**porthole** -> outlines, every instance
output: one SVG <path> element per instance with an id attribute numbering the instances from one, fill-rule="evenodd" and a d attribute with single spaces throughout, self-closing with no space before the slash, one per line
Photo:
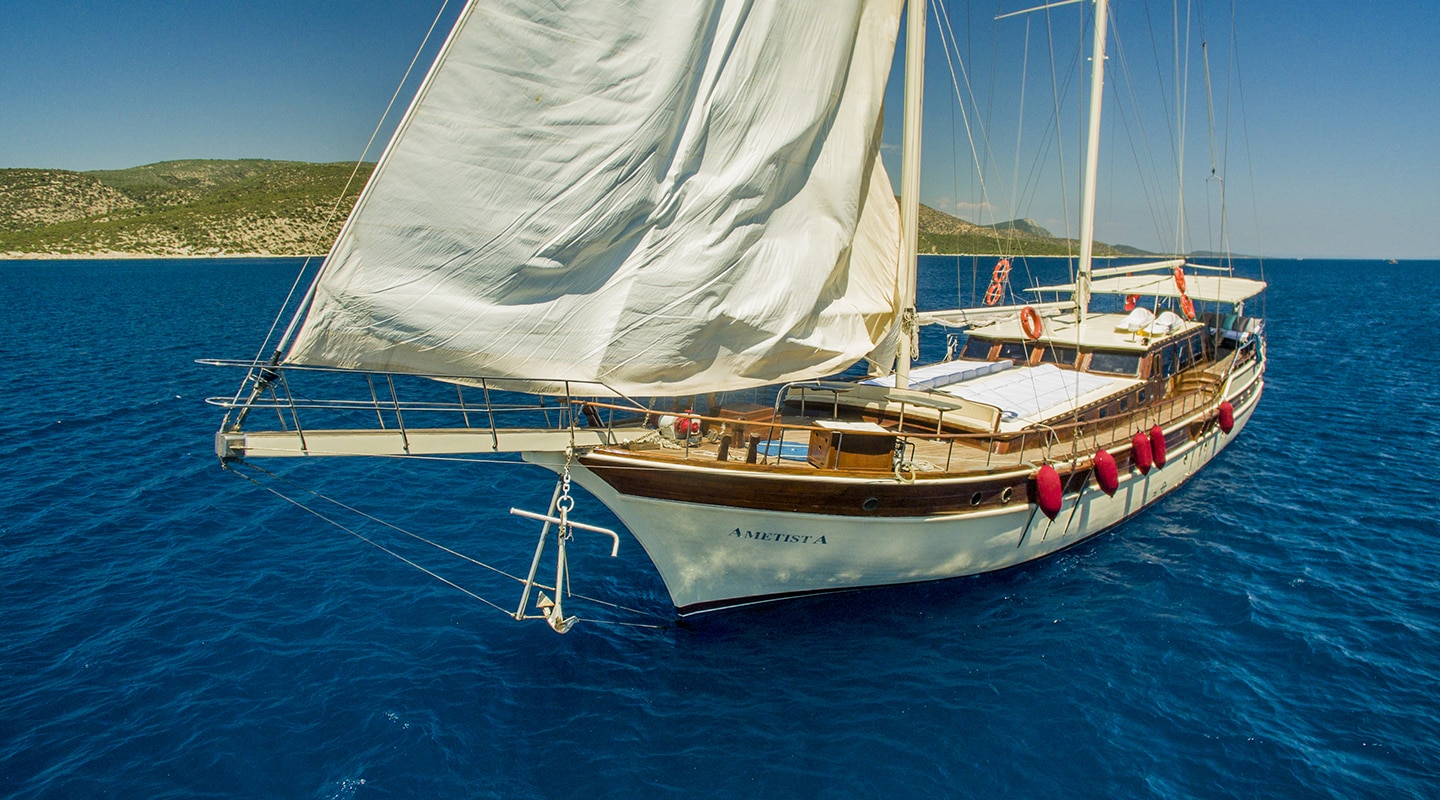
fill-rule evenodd
<path id="1" fill-rule="evenodd" d="M 863 501 L 862 505 L 862 509 L 868 512 L 871 511 L 875 511 L 879 505 L 878 499 L 874 497 L 870 497 Z"/>
<path id="2" fill-rule="evenodd" d="M 973 493 L 970 499 L 970 506 L 978 506 L 982 502 L 983 496 L 981 492 L 977 491 L 978 492 Z"/>
<path id="3" fill-rule="evenodd" d="M 1008 504 L 1012 498 L 1013 494 L 1012 487 L 1006 487 L 1000 493 L 999 497 L 1001 504 Z"/>

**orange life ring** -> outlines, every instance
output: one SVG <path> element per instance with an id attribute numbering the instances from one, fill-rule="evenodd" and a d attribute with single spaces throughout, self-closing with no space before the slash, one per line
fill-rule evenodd
<path id="1" fill-rule="evenodd" d="M 1124 311 L 1133 311 L 1137 305 L 1140 295 L 1136 294 L 1126 295 L 1124 306 Z"/>
<path id="2" fill-rule="evenodd" d="M 1182 296 L 1186 293 L 1186 280 L 1183 268 L 1177 266 L 1174 270 L 1173 274 L 1175 283 L 1178 290 Z"/>
<path id="3" fill-rule="evenodd" d="M 1043 332 L 1043 328 L 1040 316 L 1036 310 L 1032 307 L 1027 305 L 1020 311 L 1020 321 L 1025 334 L 1031 341 L 1038 340 Z"/>
<path id="4" fill-rule="evenodd" d="M 984 304 L 988 306 L 994 306 L 1003 298 L 1005 286 L 1008 280 L 1008 276 L 1011 270 L 1011 264 L 1009 258 L 1002 258 L 997 263 L 992 272 L 992 279 L 984 298 Z"/>
<path id="5" fill-rule="evenodd" d="M 1007 279 L 1011 269 L 1011 261 L 1007 258 L 1002 258 L 997 263 L 992 272 L 992 284 L 1002 282 Z"/>
<path id="6" fill-rule="evenodd" d="M 1181 309 L 1187 320 L 1193 320 L 1196 318 L 1195 308 L 1191 299 L 1186 295 L 1182 294 L 1180 299 L 1181 303 Z"/>
<path id="7" fill-rule="evenodd" d="M 984 304 L 987 306 L 993 306 L 997 304 L 1003 296 L 1004 284 L 1001 282 L 992 282 L 990 285 L 984 298 Z"/>

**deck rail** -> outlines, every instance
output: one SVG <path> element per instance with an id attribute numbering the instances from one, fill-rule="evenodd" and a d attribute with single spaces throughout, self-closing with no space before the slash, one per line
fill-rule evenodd
<path id="1" fill-rule="evenodd" d="M 528 395 L 499 388 L 504 383 L 478 379 L 466 385 L 445 379 L 365 372 L 361 398 L 323 399 L 303 395 L 293 389 L 286 373 L 299 370 L 342 374 L 351 379 L 357 374 L 341 370 L 284 367 L 258 370 L 248 398 L 211 397 L 206 402 L 227 410 L 221 433 L 237 432 L 252 412 L 274 412 L 279 430 L 299 438 L 299 451 L 306 451 L 306 430 L 333 430 L 337 419 L 353 424 L 371 416 L 368 429 L 397 432 L 408 454 L 411 431 L 444 428 L 475 433 L 497 452 L 504 432 L 516 424 L 559 432 L 595 429 L 603 441 L 634 441 L 636 428 L 655 428 L 663 415 L 695 419 L 706 432 L 719 432 L 697 443 L 687 436 L 677 444 L 688 458 L 693 450 L 713 458 L 719 436 L 742 425 L 749 431 L 765 431 L 762 438 L 727 444 L 745 448 L 747 460 L 763 467 L 783 461 L 786 445 L 808 449 L 812 434 L 825 430 L 807 418 L 786 417 L 783 396 L 777 396 L 771 419 L 742 421 L 721 415 L 662 409 L 630 398 L 572 394 L 561 396 Z M 900 408 L 898 419 L 862 414 L 887 425 L 896 438 L 901 460 L 926 459 L 926 467 L 948 472 L 975 467 L 978 457 L 986 469 L 1058 460 L 1080 461 L 1102 448 L 1127 449 L 1131 435 L 1156 425 L 1169 429 L 1198 414 L 1212 415 L 1229 372 L 1219 377 L 1206 369 L 1211 364 L 1189 370 L 1174 379 L 1166 398 L 1100 419 L 1072 420 L 1007 432 L 947 431 L 942 407 L 937 419 L 923 420 Z M 402 400 L 403 380 L 424 379 L 423 398 Z M 828 411 L 838 418 L 844 406 L 826 403 Z M 455 393 L 454 400 L 440 397 L 448 383 Z M 595 391 L 596 385 L 576 382 L 576 387 Z"/>

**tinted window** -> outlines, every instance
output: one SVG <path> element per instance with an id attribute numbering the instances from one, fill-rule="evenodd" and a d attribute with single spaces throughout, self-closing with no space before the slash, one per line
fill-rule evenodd
<path id="1" fill-rule="evenodd" d="M 1042 362 L 1047 363 L 1056 363 L 1068 365 L 1075 363 L 1076 353 L 1076 349 L 1071 347 L 1064 347 L 1048 346 L 1043 348 L 1042 357 Z"/>
<path id="2" fill-rule="evenodd" d="M 960 357 L 965 359 L 976 360 L 987 360 L 991 346 L 991 341 L 969 337 L 966 342 Z"/>
<path id="3" fill-rule="evenodd" d="M 1029 359 L 1029 348 L 1023 343 L 1006 342 L 1001 345 L 999 355 L 999 359 L 1010 359 L 1018 363 L 1026 363 Z"/>
<path id="4" fill-rule="evenodd" d="M 1176 370 L 1176 347 L 1173 343 L 1172 345 L 1165 346 L 1161 352 L 1161 375 L 1167 378 L 1173 375 Z"/>
<path id="5" fill-rule="evenodd" d="M 1134 376 L 1138 374 L 1140 359 L 1139 354 L 1102 352 L 1098 351 L 1092 354 L 1089 371 Z"/>

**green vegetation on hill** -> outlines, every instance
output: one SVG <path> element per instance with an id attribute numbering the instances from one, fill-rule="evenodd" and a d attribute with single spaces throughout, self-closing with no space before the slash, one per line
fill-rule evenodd
<path id="1" fill-rule="evenodd" d="M 84 172 L 29 169 L 0 169 L 0 256 L 39 255 L 65 256 L 123 254 L 170 256 L 317 254 L 327 252 L 374 166 L 364 163 L 350 182 L 354 164 L 325 164 L 249 159 L 170 161 L 127 169 Z M 1072 255 L 1079 251 L 1077 241 L 1057 238 L 1029 219 L 981 226 L 922 205 L 919 223 L 919 253 L 1030 255 Z M 1140 254 L 1144 251 L 1096 244 L 1096 256 Z M 348 181 L 344 199 L 336 203 Z"/>
<path id="2" fill-rule="evenodd" d="M 1073 256 L 1079 253 L 1079 240 L 1058 238 L 1032 220 L 1024 219 L 988 225 L 978 225 L 923 205 L 920 209 L 917 249 L 921 254 L 987 254 L 1011 256 Z M 1093 251 L 1098 258 L 1125 255 L 1145 255 L 1146 251 L 1124 246 L 1112 246 L 1097 242 Z"/>
<path id="3" fill-rule="evenodd" d="M 326 252 L 374 166 L 363 164 L 338 207 L 336 201 L 355 167 L 349 163 L 318 164 L 260 160 L 214 161 L 195 160 L 166 162 L 118 171 L 75 172 L 59 170 L 0 169 L 0 253 L 74 255 L 117 253 L 157 255 L 305 254 Z"/>

